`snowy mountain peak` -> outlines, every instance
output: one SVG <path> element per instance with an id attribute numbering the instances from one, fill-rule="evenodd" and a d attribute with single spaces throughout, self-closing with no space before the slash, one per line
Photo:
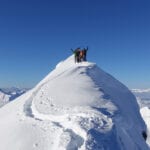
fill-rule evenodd
<path id="1" fill-rule="evenodd" d="M 2 108 L 0 111 L 1 122 L 5 125 L 0 128 L 0 138 L 2 142 L 0 149 L 6 149 L 4 150 L 15 149 L 30 150 L 34 149 L 39 150 L 49 150 L 47 149 L 56 150 L 96 150 L 105 149 L 109 150 L 148 149 L 148 148 L 142 134 L 146 129 L 145 125 L 140 115 L 137 103 L 132 93 L 122 84 L 117 80 L 99 68 L 96 64 L 88 62 L 84 62 L 76 64 L 74 62 L 74 57 L 72 56 L 61 62 L 60 62 L 53 71 L 44 78 L 36 87 L 13 102 Z M 15 127 L 15 139 L 8 135 L 12 134 Z M 11 147 L 8 146 L 7 142 L 12 143 Z M 5 119 L 1 118 L 6 114 Z M 10 138 L 3 138 L 2 135 Z M 6 121 L 9 122 L 6 127 Z"/>

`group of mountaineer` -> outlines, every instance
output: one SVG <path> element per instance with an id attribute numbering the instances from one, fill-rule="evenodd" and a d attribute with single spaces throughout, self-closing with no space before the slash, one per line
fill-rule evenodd
<path id="1" fill-rule="evenodd" d="M 87 50 L 88 52 L 88 47 L 86 48 L 81 49 L 79 48 L 74 49 L 76 50 L 71 49 L 71 50 L 74 54 L 75 59 L 75 63 L 79 63 L 87 60 L 86 58 Z"/>

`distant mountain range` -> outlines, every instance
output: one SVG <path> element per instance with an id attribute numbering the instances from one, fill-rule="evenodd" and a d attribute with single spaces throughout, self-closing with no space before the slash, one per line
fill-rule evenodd
<path id="1" fill-rule="evenodd" d="M 133 94 L 135 95 L 140 106 L 141 107 L 145 107 L 146 106 L 150 108 L 150 89 L 132 89 Z"/>
<path id="2" fill-rule="evenodd" d="M 28 88 L 22 88 L 12 87 L 10 88 L 0 88 L 0 107 L 1 107 L 10 101 L 11 101 L 23 94 L 30 89 Z M 150 88 L 148 89 L 131 89 L 132 93 L 135 95 L 140 106 L 140 107 L 149 106 L 150 108 Z"/>
<path id="3" fill-rule="evenodd" d="M 23 94 L 30 89 L 25 88 L 23 88 L 19 89 L 21 88 L 12 87 L 10 88 L 0 88 L 0 107 L 1 107 L 10 101 L 11 101 Z"/>

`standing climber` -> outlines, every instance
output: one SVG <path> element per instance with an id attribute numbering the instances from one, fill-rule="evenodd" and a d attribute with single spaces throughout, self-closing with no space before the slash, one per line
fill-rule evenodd
<path id="1" fill-rule="evenodd" d="M 87 57 L 86 59 L 87 55 L 88 48 L 89 47 L 85 48 L 81 51 L 83 51 L 83 61 L 87 61 Z"/>
<path id="2" fill-rule="evenodd" d="M 80 50 L 80 55 L 79 56 L 80 62 L 82 62 L 84 58 L 84 51 L 82 50 Z"/>
<path id="3" fill-rule="evenodd" d="M 79 63 L 80 61 L 80 50 L 81 52 L 80 48 L 78 48 L 74 50 L 72 48 L 71 50 L 74 54 L 75 59 L 75 63 Z"/>

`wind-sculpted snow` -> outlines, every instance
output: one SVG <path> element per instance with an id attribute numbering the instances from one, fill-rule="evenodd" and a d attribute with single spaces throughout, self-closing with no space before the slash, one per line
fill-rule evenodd
<path id="1" fill-rule="evenodd" d="M 93 63 L 85 62 L 77 64 L 74 64 L 73 55 L 64 61 L 58 64 L 54 70 L 33 89 L 19 98 L 4 107 L 0 111 L 1 122 L 0 135 L 1 142 L 0 149 L 8 150 L 12 149 L 17 150 L 19 149 L 24 150 L 89 150 L 145 150 L 149 150 L 142 135 L 142 131 L 147 129 L 140 115 L 135 98 L 125 86 L 111 76 L 100 69 Z"/>

